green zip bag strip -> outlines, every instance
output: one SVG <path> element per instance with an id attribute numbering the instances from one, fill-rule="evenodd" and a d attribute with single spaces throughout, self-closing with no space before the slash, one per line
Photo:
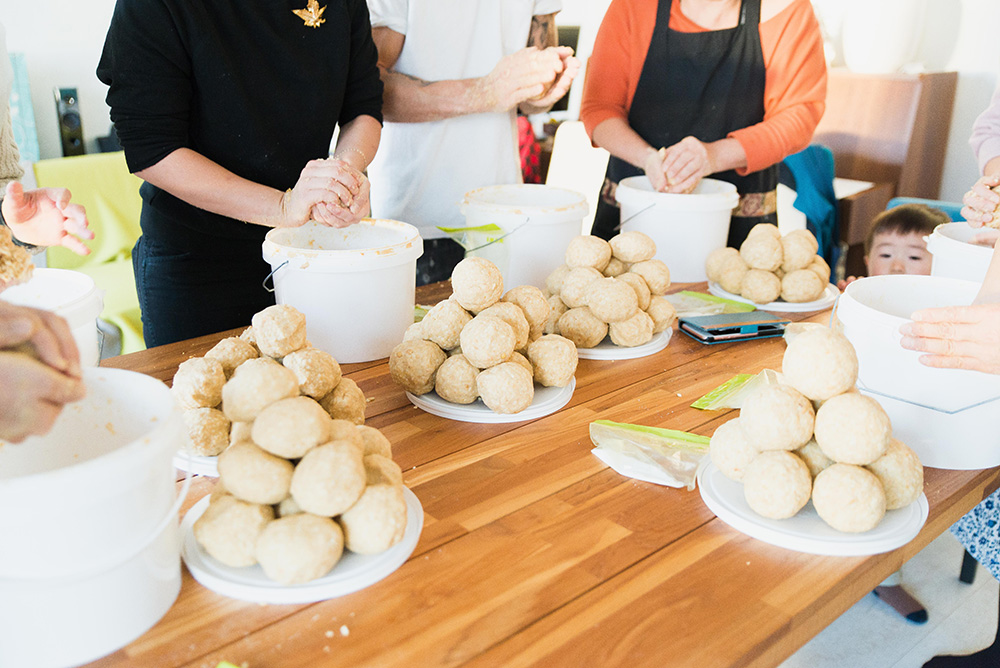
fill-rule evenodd
<path id="1" fill-rule="evenodd" d="M 692 403 L 691 407 L 701 410 L 739 409 L 747 396 L 762 385 L 778 383 L 778 373 L 770 369 L 766 369 L 757 374 L 738 374 L 707 393 Z"/>
<path id="2" fill-rule="evenodd" d="M 724 307 L 723 313 L 750 312 L 756 310 L 755 306 L 705 293 L 690 291 L 681 291 L 678 294 L 695 299 L 699 299 L 704 301 L 722 304 Z"/>
<path id="3" fill-rule="evenodd" d="M 657 467 L 689 490 L 695 489 L 697 473 L 706 460 L 710 438 L 676 430 L 598 420 L 590 424 L 590 436 L 594 446 L 615 452 L 650 466 Z"/>

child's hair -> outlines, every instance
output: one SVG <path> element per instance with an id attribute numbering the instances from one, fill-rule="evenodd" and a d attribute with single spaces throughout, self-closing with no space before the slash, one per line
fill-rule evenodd
<path id="1" fill-rule="evenodd" d="M 901 235 L 916 233 L 923 235 L 930 235 L 938 225 L 952 222 L 948 214 L 941 210 L 918 203 L 910 203 L 897 206 L 882 212 L 874 218 L 864 244 L 865 257 L 870 253 L 875 236 L 884 233 L 897 233 Z"/>

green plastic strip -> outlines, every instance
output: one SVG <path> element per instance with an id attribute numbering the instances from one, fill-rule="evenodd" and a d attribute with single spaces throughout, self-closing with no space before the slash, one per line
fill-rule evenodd
<path id="1" fill-rule="evenodd" d="M 504 229 L 495 224 L 488 224 L 483 226 L 471 227 L 452 227 L 452 228 L 437 226 L 437 229 L 447 234 L 460 234 L 464 232 L 500 232 Z"/>
<path id="2" fill-rule="evenodd" d="M 598 420 L 594 423 L 611 427 L 619 428 L 624 430 L 650 434 L 656 436 L 673 440 L 679 443 L 685 443 L 696 446 L 700 448 L 709 446 L 710 437 L 698 435 L 687 432 L 661 428 L 602 420 Z"/>
<path id="3" fill-rule="evenodd" d="M 726 305 L 726 312 L 732 313 L 739 312 L 750 312 L 756 310 L 755 306 L 705 293 L 690 291 L 681 291 L 679 294 L 693 298 L 716 303 L 721 303 Z"/>
<path id="4" fill-rule="evenodd" d="M 731 392 L 733 388 L 741 386 L 754 377 L 754 374 L 738 374 L 704 395 L 691 404 L 691 407 L 701 410 L 713 410 L 717 402 L 720 397 Z"/>

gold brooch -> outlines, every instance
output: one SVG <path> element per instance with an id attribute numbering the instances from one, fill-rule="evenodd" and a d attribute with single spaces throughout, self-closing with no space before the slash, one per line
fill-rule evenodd
<path id="1" fill-rule="evenodd" d="M 318 0 L 309 0 L 305 9 L 295 9 L 291 11 L 302 19 L 307 27 L 318 28 L 325 20 L 322 15 L 327 6 L 319 7 Z"/>

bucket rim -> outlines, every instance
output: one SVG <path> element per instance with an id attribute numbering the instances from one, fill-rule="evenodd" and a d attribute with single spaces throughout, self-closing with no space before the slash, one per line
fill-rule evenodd
<path id="1" fill-rule="evenodd" d="M 651 202 L 674 210 L 697 211 L 722 211 L 734 209 L 739 202 L 740 197 L 735 185 L 718 179 L 705 178 L 700 181 L 720 190 L 716 192 L 667 193 L 636 186 L 641 183 L 649 184 L 648 178 L 644 175 L 622 178 L 615 190 L 615 200 L 620 204 L 630 205 Z"/>
<path id="2" fill-rule="evenodd" d="M 389 219 L 365 218 L 353 225 L 383 228 L 399 232 L 401 236 L 399 241 L 387 245 L 345 249 L 314 249 L 291 246 L 275 240 L 282 234 L 309 228 L 318 230 L 333 229 L 311 221 L 305 225 L 294 228 L 274 228 L 267 233 L 262 244 L 262 258 L 276 268 L 286 261 L 296 261 L 292 269 L 313 269 L 323 271 L 355 271 L 382 268 L 416 260 L 423 252 L 423 242 L 419 230 L 411 224 Z"/>
<path id="3" fill-rule="evenodd" d="M 578 191 L 568 188 L 543 184 L 523 184 L 501 184 L 481 187 L 466 192 L 460 205 L 460 210 L 464 215 L 470 208 L 499 215 L 514 215 L 523 216 L 530 210 L 548 216 L 583 217 L 588 211 L 589 207 L 586 196 Z M 550 205 L 511 202 L 507 203 L 483 200 L 484 194 L 505 191 L 505 190 L 525 192 L 544 192 L 566 194 L 572 201 L 564 204 Z M 545 221 L 540 220 L 534 222 L 542 224 L 560 222 L 565 222 L 565 218 Z"/>
<path id="4" fill-rule="evenodd" d="M 73 281 L 73 287 L 80 287 L 80 292 L 74 291 L 72 296 L 65 301 L 58 304 L 40 304 L 16 298 L 17 292 L 25 290 L 31 285 L 31 281 L 14 286 L 0 293 L 0 298 L 12 304 L 52 311 L 62 316 L 74 326 L 84 324 L 99 316 L 103 308 L 103 291 L 98 288 L 94 279 L 82 272 L 62 268 L 40 267 L 34 269 L 32 278 L 51 279 L 59 281 Z M 94 309 L 88 309 L 92 302 L 97 305 Z M 87 315 L 87 318 L 77 318 L 82 314 Z M 15 297 L 11 299 L 12 291 Z"/>
<path id="5" fill-rule="evenodd" d="M 965 223 L 957 222 L 942 224 L 937 226 L 931 234 L 925 237 L 929 250 L 933 255 L 935 246 L 946 246 L 956 248 L 960 248 L 965 251 L 979 255 L 987 256 L 992 254 L 992 249 L 986 246 L 976 244 L 956 237 L 948 232 L 963 228 L 970 230 L 974 236 L 976 232 Z"/>

